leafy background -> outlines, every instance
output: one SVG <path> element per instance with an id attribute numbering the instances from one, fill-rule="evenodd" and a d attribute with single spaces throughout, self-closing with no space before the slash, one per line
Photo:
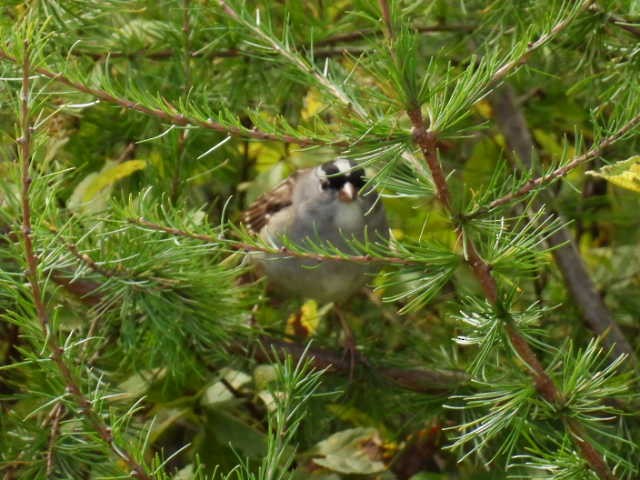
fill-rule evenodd
<path id="1" fill-rule="evenodd" d="M 568 172 L 566 177 L 501 208 L 486 210 L 491 201 L 518 189 L 527 180 L 565 164 L 619 129 L 640 113 L 638 48 L 640 5 L 637 1 L 567 2 L 391 1 L 388 19 L 376 1 L 249 2 L 46 0 L 2 3 L 0 194 L 1 215 L 0 464 L 4 478 L 113 478 L 131 471 L 131 462 L 117 452 L 127 450 L 151 478 L 201 478 L 224 475 L 266 479 L 309 477 L 332 480 L 353 475 L 393 478 L 633 478 L 638 475 L 637 387 L 633 356 L 638 337 L 640 264 L 637 135 L 633 132 Z M 387 210 L 395 244 L 360 246 L 385 267 L 372 286 L 340 309 L 354 331 L 361 356 L 352 375 L 342 350 L 345 339 L 332 306 L 281 298 L 250 273 L 237 242 L 259 247 L 238 225 L 242 209 L 293 171 L 334 158 L 340 153 L 365 163 Z M 31 62 L 30 122 L 34 126 L 30 193 L 39 276 L 54 338 L 93 412 L 114 434 L 107 442 L 50 356 L 28 278 L 22 234 L 20 122 L 24 56 Z M 571 233 L 599 296 L 631 346 L 629 359 L 619 358 L 597 342 L 544 240 L 564 226 Z M 448 175 L 452 212 L 438 200 L 438 189 L 414 141 L 407 109 L 419 105 L 430 129 L 438 134 L 439 160 Z M 507 311 L 556 383 L 562 397 L 556 404 L 538 394 L 527 360 L 514 354 L 501 312 Z M 500 285 L 499 306 L 486 302 L 465 257 L 454 213 L 471 216 L 464 233 L 474 239 Z M 589 441 L 608 463 L 615 477 L 605 477 L 572 441 L 571 421 L 583 422 Z M 531 144 L 519 150 L 509 131 L 504 102 L 525 120 Z M 321 376 L 298 358 L 309 340 L 316 367 L 333 366 Z M 492 81 L 501 66 L 526 59 L 503 83 Z M 550 41 L 527 53 L 533 42 L 550 32 Z M 283 361 L 282 349 L 296 358 Z"/>

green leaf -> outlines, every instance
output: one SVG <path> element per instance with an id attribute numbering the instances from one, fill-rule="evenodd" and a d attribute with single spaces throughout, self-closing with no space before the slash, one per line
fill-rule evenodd
<path id="1" fill-rule="evenodd" d="M 587 171 L 586 173 L 590 175 L 603 178 L 617 186 L 640 193 L 640 155 L 635 155 L 628 159 L 602 168 L 598 171 Z"/>
<path id="2" fill-rule="evenodd" d="M 121 162 L 107 160 L 104 167 L 100 171 L 89 174 L 76 186 L 69 200 L 67 205 L 70 210 L 76 213 L 95 213 L 105 209 L 109 197 L 115 183 L 146 167 L 146 162 L 143 160 L 132 160 Z"/>

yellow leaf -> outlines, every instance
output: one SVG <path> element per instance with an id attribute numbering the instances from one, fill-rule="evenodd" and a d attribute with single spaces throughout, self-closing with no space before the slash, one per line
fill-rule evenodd
<path id="1" fill-rule="evenodd" d="M 312 88 L 307 93 L 303 100 L 303 108 L 301 111 L 301 116 L 303 120 L 307 120 L 315 115 L 322 110 L 326 106 L 321 102 L 321 98 L 317 90 Z"/>
<path id="2" fill-rule="evenodd" d="M 107 160 L 104 167 L 100 171 L 89 174 L 76 186 L 67 204 L 69 209 L 78 213 L 95 213 L 104 209 L 114 184 L 118 181 L 129 176 L 135 172 L 145 168 L 146 164 L 145 160 L 132 160 L 121 162 Z"/>
<path id="3" fill-rule="evenodd" d="M 597 171 L 586 171 L 587 174 L 603 178 L 617 186 L 640 193 L 640 155 L 636 155 L 626 160 L 618 162 L 614 164 L 606 166 Z"/>
<path id="4" fill-rule="evenodd" d="M 475 110 L 480 114 L 483 118 L 488 119 L 492 118 L 493 114 L 492 108 L 490 103 L 486 100 L 481 100 L 474 105 Z"/>
<path id="5" fill-rule="evenodd" d="M 293 314 L 288 318 L 285 330 L 285 334 L 301 337 L 306 337 L 313 336 L 316 332 L 318 328 L 320 317 L 318 310 L 318 303 L 314 300 L 309 300 L 303 304 L 299 312 Z"/>

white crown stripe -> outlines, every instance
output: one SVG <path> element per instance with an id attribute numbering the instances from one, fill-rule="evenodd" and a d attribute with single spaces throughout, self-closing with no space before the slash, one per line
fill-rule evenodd
<path id="1" fill-rule="evenodd" d="M 353 167 L 351 163 L 346 159 L 340 158 L 334 161 L 335 165 L 338 169 L 340 173 L 344 173 L 350 171 Z"/>

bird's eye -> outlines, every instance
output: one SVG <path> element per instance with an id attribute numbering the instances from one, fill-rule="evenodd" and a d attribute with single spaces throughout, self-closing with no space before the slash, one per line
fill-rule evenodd
<path id="1" fill-rule="evenodd" d="M 327 190 L 330 186 L 330 182 L 327 180 L 322 180 L 320 183 L 321 189 L 323 190 Z"/>

